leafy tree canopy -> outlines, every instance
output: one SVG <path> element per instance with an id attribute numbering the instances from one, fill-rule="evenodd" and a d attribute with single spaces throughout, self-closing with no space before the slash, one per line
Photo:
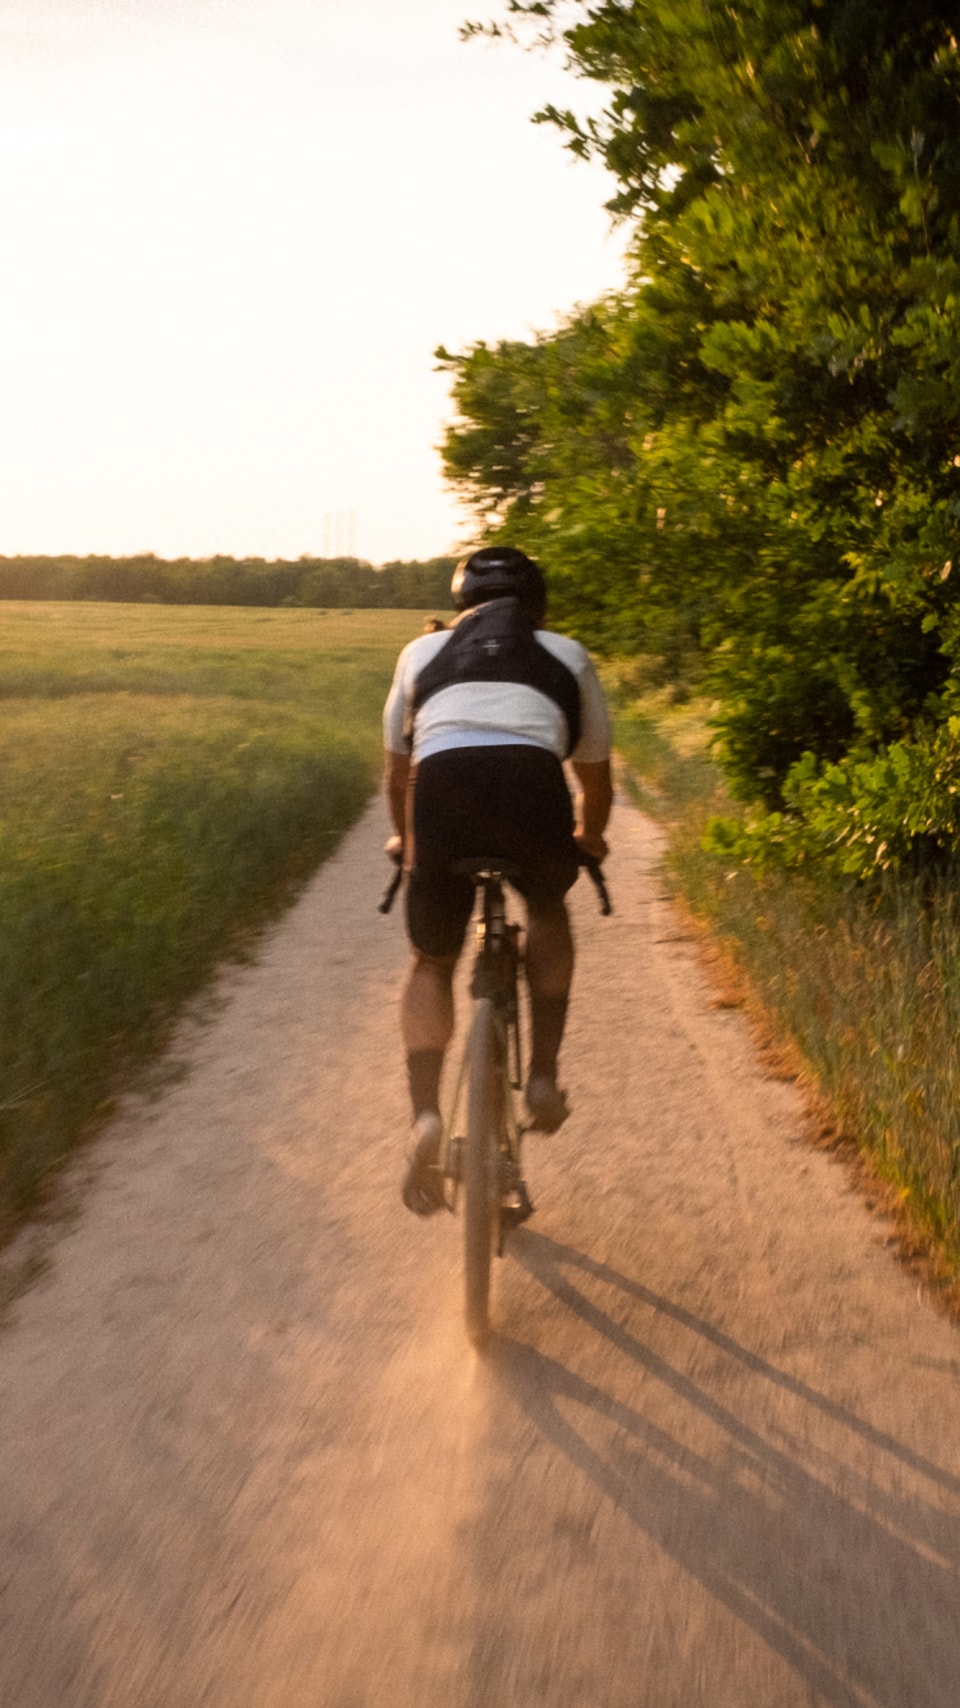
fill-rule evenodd
<path id="1" fill-rule="evenodd" d="M 498 21 L 465 29 L 557 43 L 598 101 L 587 115 L 544 109 L 575 153 L 602 158 L 617 182 L 610 209 L 634 230 L 627 288 L 575 313 L 551 336 L 439 354 L 459 413 L 444 446 L 447 474 L 489 526 L 541 553 L 551 571 L 561 615 L 597 645 L 665 650 L 697 646 L 722 707 L 718 721 L 727 765 L 741 793 L 779 805 L 790 769 L 809 750 L 817 763 L 855 763 L 895 742 L 932 743 L 959 709 L 955 672 L 960 654 L 956 593 L 960 564 L 960 65 L 953 8 L 924 0 L 629 0 L 509 0 Z"/>

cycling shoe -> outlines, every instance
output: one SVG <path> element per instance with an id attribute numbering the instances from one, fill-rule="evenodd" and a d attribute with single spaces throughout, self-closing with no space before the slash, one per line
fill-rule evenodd
<path id="1" fill-rule="evenodd" d="M 525 1103 L 531 1119 L 533 1129 L 547 1133 L 555 1133 L 570 1114 L 566 1094 L 557 1087 L 555 1079 L 545 1074 L 532 1074 L 528 1081 L 525 1093 Z"/>
<path id="2" fill-rule="evenodd" d="M 442 1125 L 440 1115 L 434 1111 L 425 1111 L 418 1116 L 413 1128 L 414 1146 L 407 1159 L 407 1168 L 402 1187 L 402 1199 L 407 1208 L 420 1217 L 427 1217 L 445 1207 L 444 1178 L 439 1166 Z"/>

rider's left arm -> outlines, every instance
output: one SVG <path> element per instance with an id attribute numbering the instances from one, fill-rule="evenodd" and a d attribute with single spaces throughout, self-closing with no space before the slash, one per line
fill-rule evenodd
<path id="1" fill-rule="evenodd" d="M 390 818 L 395 834 L 387 843 L 387 852 L 393 857 L 402 852 L 406 833 L 407 799 L 411 765 L 410 754 L 385 751 L 384 786 Z"/>

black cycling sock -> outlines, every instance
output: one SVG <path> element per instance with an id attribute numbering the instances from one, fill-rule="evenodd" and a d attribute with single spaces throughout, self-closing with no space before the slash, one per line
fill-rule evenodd
<path id="1" fill-rule="evenodd" d="M 564 1030 L 569 1000 L 567 996 L 548 996 L 531 991 L 532 1031 L 532 1041 L 530 1073 L 555 1078 L 557 1060 Z"/>
<path id="2" fill-rule="evenodd" d="M 406 1062 L 409 1088 L 415 1119 L 423 1112 L 439 1110 L 439 1090 L 444 1051 L 437 1049 L 426 1049 L 409 1052 Z"/>

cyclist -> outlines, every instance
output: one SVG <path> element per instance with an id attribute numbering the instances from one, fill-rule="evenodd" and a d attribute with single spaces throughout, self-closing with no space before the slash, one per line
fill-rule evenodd
<path id="1" fill-rule="evenodd" d="M 604 835 L 612 800 L 609 720 L 603 694 L 587 652 L 577 641 L 545 629 L 546 586 L 540 566 L 518 549 L 496 546 L 476 551 L 456 568 L 450 592 L 461 615 L 451 629 L 421 635 L 402 650 L 384 712 L 385 788 L 394 831 L 386 851 L 408 867 L 407 926 L 413 957 L 402 1000 L 401 1023 L 414 1121 L 402 1199 L 420 1216 L 441 1208 L 439 1090 L 443 1060 L 454 1024 L 452 980 L 475 899 L 472 879 L 452 869 L 456 861 L 479 855 L 501 858 L 517 869 L 516 884 L 527 904 L 526 969 L 531 1002 L 532 1046 L 525 1100 L 534 1128 L 555 1132 L 569 1113 L 566 1096 L 557 1084 L 557 1061 L 566 1018 L 574 955 L 565 897 L 578 873 L 578 850 L 602 860 L 608 851 Z M 576 820 L 562 765 L 569 756 L 578 785 Z"/>

